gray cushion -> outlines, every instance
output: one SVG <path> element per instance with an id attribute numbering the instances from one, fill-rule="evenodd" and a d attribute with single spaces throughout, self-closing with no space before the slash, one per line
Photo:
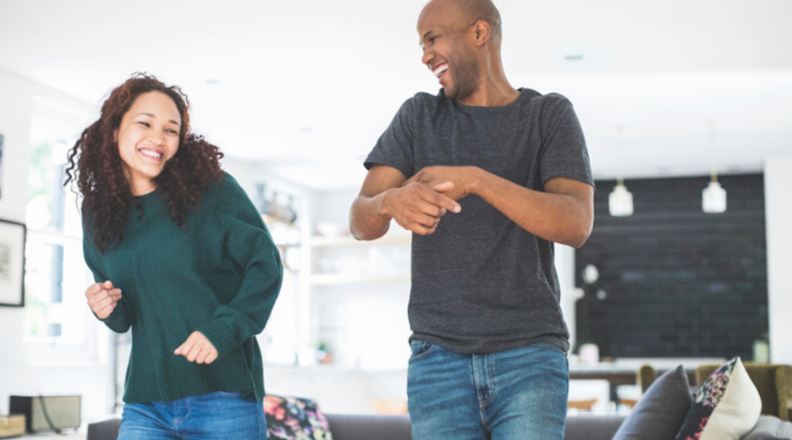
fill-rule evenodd
<path id="1" fill-rule="evenodd" d="M 769 440 L 792 439 L 792 422 L 786 421 L 781 421 L 779 418 L 771 416 L 761 416 L 754 428 L 741 440 Z"/>
<path id="2" fill-rule="evenodd" d="M 681 365 L 675 369 L 667 372 L 654 381 L 616 433 L 612 440 L 673 440 L 682 424 L 693 401 L 689 388 L 688 378 L 684 369 Z"/>

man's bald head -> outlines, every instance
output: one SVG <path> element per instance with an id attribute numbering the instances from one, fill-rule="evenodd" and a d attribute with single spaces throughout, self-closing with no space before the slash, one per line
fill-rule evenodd
<path id="1" fill-rule="evenodd" d="M 470 25 L 480 20 L 487 22 L 490 26 L 494 37 L 500 38 L 501 34 L 501 18 L 499 12 L 491 0 L 454 0 L 458 5 L 468 22 L 467 25 Z"/>
<path id="2" fill-rule="evenodd" d="M 467 27 L 471 26 L 480 20 L 487 22 L 491 29 L 492 34 L 499 42 L 501 35 L 501 18 L 499 12 L 491 0 L 431 0 L 425 7 L 422 15 L 430 9 L 436 9 L 441 10 L 444 14 L 453 15 L 458 26 Z"/>

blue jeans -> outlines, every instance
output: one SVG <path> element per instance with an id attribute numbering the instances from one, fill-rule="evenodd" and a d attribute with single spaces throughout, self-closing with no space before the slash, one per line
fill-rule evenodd
<path id="1" fill-rule="evenodd" d="M 267 440 L 267 430 L 262 400 L 242 400 L 238 392 L 216 392 L 208 394 L 180 399 L 169 402 L 158 402 L 138 404 L 125 404 L 118 439 L 123 440 L 178 440 L 206 439 Z"/>
<path id="2" fill-rule="evenodd" d="M 569 382 L 568 360 L 562 349 L 549 344 L 538 344 L 491 354 L 462 354 L 420 341 L 412 341 L 408 373 L 408 404 L 412 425 L 412 440 L 509 440 L 514 439 L 563 440 L 565 427 Z"/>

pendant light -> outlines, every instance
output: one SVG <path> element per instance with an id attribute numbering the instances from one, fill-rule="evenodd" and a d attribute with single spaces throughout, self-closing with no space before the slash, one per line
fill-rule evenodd
<path id="1" fill-rule="evenodd" d="M 617 179 L 617 184 L 609 195 L 609 211 L 612 216 L 621 217 L 629 216 L 633 214 L 633 197 L 624 184 L 622 169 L 622 126 L 616 126 L 618 136 L 617 153 L 619 167 Z"/>
<path id="2" fill-rule="evenodd" d="M 704 213 L 716 214 L 725 212 L 727 207 L 727 195 L 725 191 L 717 180 L 716 148 L 715 141 L 714 122 L 710 120 L 710 151 L 711 173 L 711 180 L 706 188 L 702 192 L 702 209 Z"/>

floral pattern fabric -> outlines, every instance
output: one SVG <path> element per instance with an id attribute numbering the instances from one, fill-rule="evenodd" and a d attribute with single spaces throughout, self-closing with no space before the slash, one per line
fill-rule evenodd
<path id="1" fill-rule="evenodd" d="M 271 395 L 267 395 L 263 401 L 269 439 L 286 440 L 332 440 L 329 424 L 323 413 L 319 410 L 316 402 L 309 399 L 290 397 L 283 397 Z"/>
<path id="2" fill-rule="evenodd" d="M 680 430 L 674 440 L 699 440 L 708 422 L 710 417 L 721 400 L 728 385 L 733 371 L 739 357 L 736 357 L 720 367 L 704 382 L 699 391 L 690 410 L 689 410 Z"/>

